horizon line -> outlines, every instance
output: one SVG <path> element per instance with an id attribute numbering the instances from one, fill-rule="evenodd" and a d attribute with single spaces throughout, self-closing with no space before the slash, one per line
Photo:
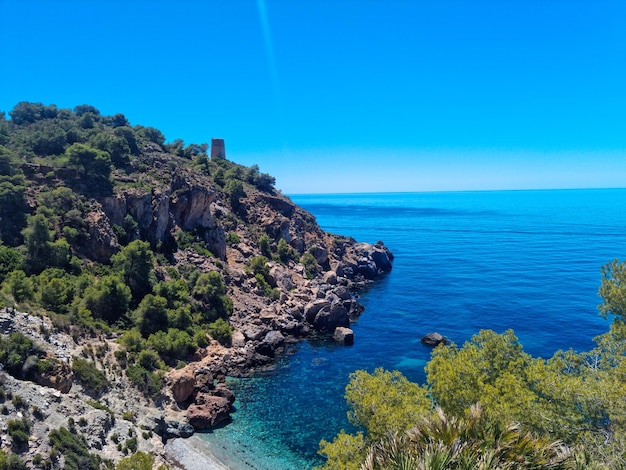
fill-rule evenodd
<path id="1" fill-rule="evenodd" d="M 360 195 L 383 194 L 408 194 L 431 193 L 464 193 L 487 192 L 521 192 L 525 191 L 529 192 L 540 191 L 587 191 L 610 190 L 626 190 L 626 186 L 622 187 L 575 187 L 553 188 L 521 188 L 491 189 L 461 189 L 439 190 L 426 190 L 404 191 L 366 191 L 344 192 L 317 192 L 295 193 L 289 193 L 278 190 L 281 194 L 289 196 L 342 195 Z"/>

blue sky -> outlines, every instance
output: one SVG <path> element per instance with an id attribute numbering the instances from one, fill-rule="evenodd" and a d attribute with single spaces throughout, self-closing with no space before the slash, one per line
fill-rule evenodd
<path id="1" fill-rule="evenodd" d="M 225 138 L 228 159 L 247 165 L 255 164 L 277 178 L 277 187 L 286 193 L 408 191 L 604 187 L 626 187 L 626 2 L 617 0 L 471 1 L 270 0 L 234 1 L 0 0 L 0 109 L 8 113 L 18 101 L 35 101 L 67 107 L 91 103 L 104 114 L 124 113 L 132 123 L 159 128 L 169 141 L 182 137 L 186 143 L 210 142 L 211 137 Z"/>

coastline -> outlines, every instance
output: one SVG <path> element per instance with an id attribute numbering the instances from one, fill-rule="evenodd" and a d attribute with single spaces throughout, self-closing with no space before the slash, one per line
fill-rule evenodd
<path id="1" fill-rule="evenodd" d="M 192 436 L 188 438 L 177 438 L 169 440 L 164 447 L 167 462 L 171 464 L 174 468 L 185 470 L 233 470 L 233 467 L 227 466 L 212 453 L 211 449 L 207 443 L 201 440 L 196 436 Z"/>

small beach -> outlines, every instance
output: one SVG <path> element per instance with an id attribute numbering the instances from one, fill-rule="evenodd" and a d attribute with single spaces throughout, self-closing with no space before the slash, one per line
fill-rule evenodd
<path id="1" fill-rule="evenodd" d="M 222 463 L 211 451 L 208 445 L 197 437 L 193 436 L 186 439 L 179 438 L 170 440 L 165 446 L 167 461 L 179 468 L 186 470 L 231 470 L 231 468 Z"/>

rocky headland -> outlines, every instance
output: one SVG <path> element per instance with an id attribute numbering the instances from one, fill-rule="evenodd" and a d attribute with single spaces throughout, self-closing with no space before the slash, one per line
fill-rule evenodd
<path id="1" fill-rule="evenodd" d="M 131 363 L 121 339 L 138 320 L 137 312 L 115 313 L 118 322 L 94 323 L 95 309 L 78 295 L 66 306 L 53 303 L 57 311 L 49 312 L 41 294 L 41 269 L 25 263 L 37 292 L 28 300 L 18 298 L 13 285 L 3 283 L 4 307 L 0 312 L 0 331 L 5 339 L 17 331 L 38 347 L 34 364 L 46 363 L 46 367 L 24 366 L 19 372 L 0 372 L 4 399 L 0 421 L 2 428 L 2 448 L 17 453 L 29 466 L 41 463 L 41 456 L 62 462 L 64 457 L 55 454 L 48 437 L 51 430 L 64 427 L 84 436 L 88 450 L 113 463 L 138 450 L 155 456 L 157 464 L 168 461 L 164 445 L 170 438 L 189 437 L 197 430 L 208 429 L 228 421 L 235 397 L 224 384 L 225 376 L 245 376 L 272 365 L 288 345 L 312 334 L 326 335 L 346 347 L 358 340 L 349 325 L 363 310 L 357 293 L 392 268 L 393 255 L 383 242 L 367 243 L 323 231 L 312 216 L 272 187 L 274 179 L 221 158 L 208 158 L 200 145 L 188 150 L 165 145 L 142 128 L 134 128 L 137 139 L 130 154 L 113 162 L 108 180 L 87 173 L 86 166 L 54 164 L 43 158 L 10 156 L 11 175 L 17 175 L 23 203 L 14 207 L 25 212 L 0 218 L 2 238 L 22 250 L 27 261 L 33 256 L 23 239 L 33 235 L 25 229 L 16 231 L 16 219 L 24 226 L 37 214 L 44 214 L 55 239 L 65 239 L 73 262 L 62 266 L 70 277 L 88 271 L 93 283 L 111 276 L 111 260 L 135 239 L 148 243 L 155 255 L 150 274 L 151 286 L 185 278 L 180 273 L 219 274 L 220 285 L 232 306 L 226 317 L 228 336 L 214 338 L 200 330 L 207 340 L 192 353 L 166 367 L 151 364 L 164 378 L 162 388 L 149 394 L 127 375 Z M 204 308 L 213 308 L 205 293 L 189 289 L 189 305 L 181 306 L 188 318 L 202 318 Z M 31 427 L 28 442 L 19 448 L 7 432 L 7 422 L 26 419 Z M 104 377 L 97 389 L 75 370 L 79 360 L 90 363 Z M 131 141 L 128 126 L 123 132 L 111 131 L 102 117 L 102 130 Z M 27 125 L 5 124 L 9 131 L 19 135 Z M 181 324 L 167 317 L 163 329 Z M 52 278 L 66 275 L 55 267 L 49 274 Z M 70 115 L 82 124 L 82 114 Z M 70 163 L 73 154 L 65 147 Z"/>

